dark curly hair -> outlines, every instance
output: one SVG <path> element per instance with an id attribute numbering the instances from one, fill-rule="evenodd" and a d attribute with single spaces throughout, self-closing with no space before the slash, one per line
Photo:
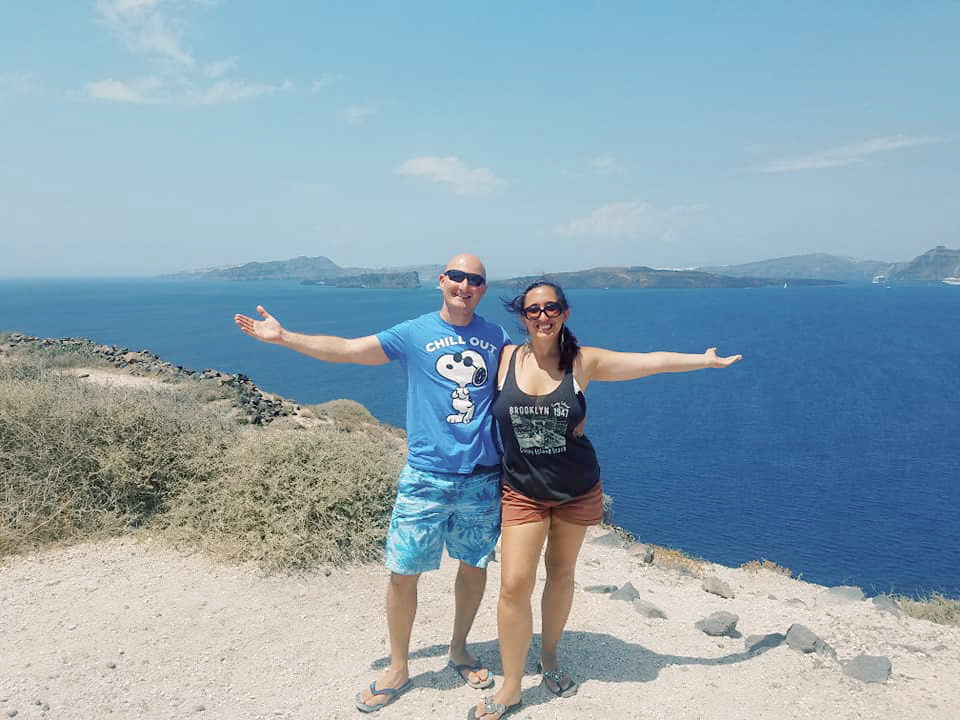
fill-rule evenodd
<path id="1" fill-rule="evenodd" d="M 532 290 L 538 287 L 545 286 L 551 288 L 555 291 L 558 301 L 565 312 L 570 307 L 562 288 L 554 282 L 544 279 L 540 279 L 530 284 L 523 292 L 512 298 L 503 300 L 504 307 L 509 312 L 522 317 L 524 306 L 524 298 Z M 579 351 L 579 345 L 577 340 L 565 323 L 561 329 L 559 346 L 560 350 L 559 368 L 564 371 L 572 371 L 574 361 Z"/>

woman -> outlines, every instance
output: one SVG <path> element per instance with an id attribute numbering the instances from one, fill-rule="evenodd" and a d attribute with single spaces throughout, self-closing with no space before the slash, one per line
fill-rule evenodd
<path id="1" fill-rule="evenodd" d="M 498 608 L 498 629 L 504 681 L 497 693 L 469 710 L 470 720 L 496 720 L 521 707 L 521 681 L 532 634 L 531 600 L 540 554 L 545 544 L 546 581 L 542 597 L 542 643 L 539 665 L 545 687 L 562 698 L 575 694 L 578 684 L 558 665 L 557 648 L 573 601 L 575 563 L 588 526 L 602 520 L 602 488 L 596 455 L 582 428 L 587 413 L 583 392 L 591 381 L 623 381 L 661 373 L 728 367 L 742 356 L 718 357 L 714 347 L 699 355 L 668 352 L 624 353 L 593 347 L 581 347 L 565 324 L 570 310 L 561 287 L 546 281 L 537 281 L 506 305 L 509 311 L 519 314 L 529 340 L 524 346 L 506 345 L 501 356 L 498 375 L 499 395 L 493 407 L 504 449 L 501 551 L 501 586 Z"/>

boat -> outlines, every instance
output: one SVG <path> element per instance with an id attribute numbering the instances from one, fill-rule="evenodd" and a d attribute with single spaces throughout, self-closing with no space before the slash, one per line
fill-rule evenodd
<path id="1" fill-rule="evenodd" d="M 880 274 L 876 274 L 872 280 L 872 284 L 884 284 L 887 279 L 886 275 Z"/>
<path id="2" fill-rule="evenodd" d="M 955 285 L 960 286 L 960 277 L 944 277 L 942 282 L 949 285 Z"/>

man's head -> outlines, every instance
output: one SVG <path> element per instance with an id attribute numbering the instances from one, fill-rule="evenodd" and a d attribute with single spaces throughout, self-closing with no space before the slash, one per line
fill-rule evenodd
<path id="1" fill-rule="evenodd" d="M 443 319 L 455 325 L 465 325 L 470 322 L 476 307 L 486 290 L 486 270 L 480 259 L 471 254 L 461 253 L 450 259 L 439 279 L 439 285 L 443 298 L 441 313 Z"/>

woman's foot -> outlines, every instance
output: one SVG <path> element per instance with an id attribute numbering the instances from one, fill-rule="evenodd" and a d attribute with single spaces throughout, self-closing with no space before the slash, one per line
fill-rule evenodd
<path id="1" fill-rule="evenodd" d="M 542 683 L 550 692 L 562 698 L 568 698 L 577 693 L 579 687 L 579 683 L 575 682 L 565 670 L 559 668 L 554 661 L 552 669 L 545 669 L 545 664 L 542 660 L 537 669 L 542 673 L 543 678 Z"/>
<path id="2" fill-rule="evenodd" d="M 470 708 L 467 716 L 469 720 L 499 720 L 504 717 L 517 710 L 522 706 L 521 696 L 517 695 L 511 702 L 505 702 L 506 693 L 501 692 L 494 695 L 486 697 L 479 703 L 475 706 Z"/>

